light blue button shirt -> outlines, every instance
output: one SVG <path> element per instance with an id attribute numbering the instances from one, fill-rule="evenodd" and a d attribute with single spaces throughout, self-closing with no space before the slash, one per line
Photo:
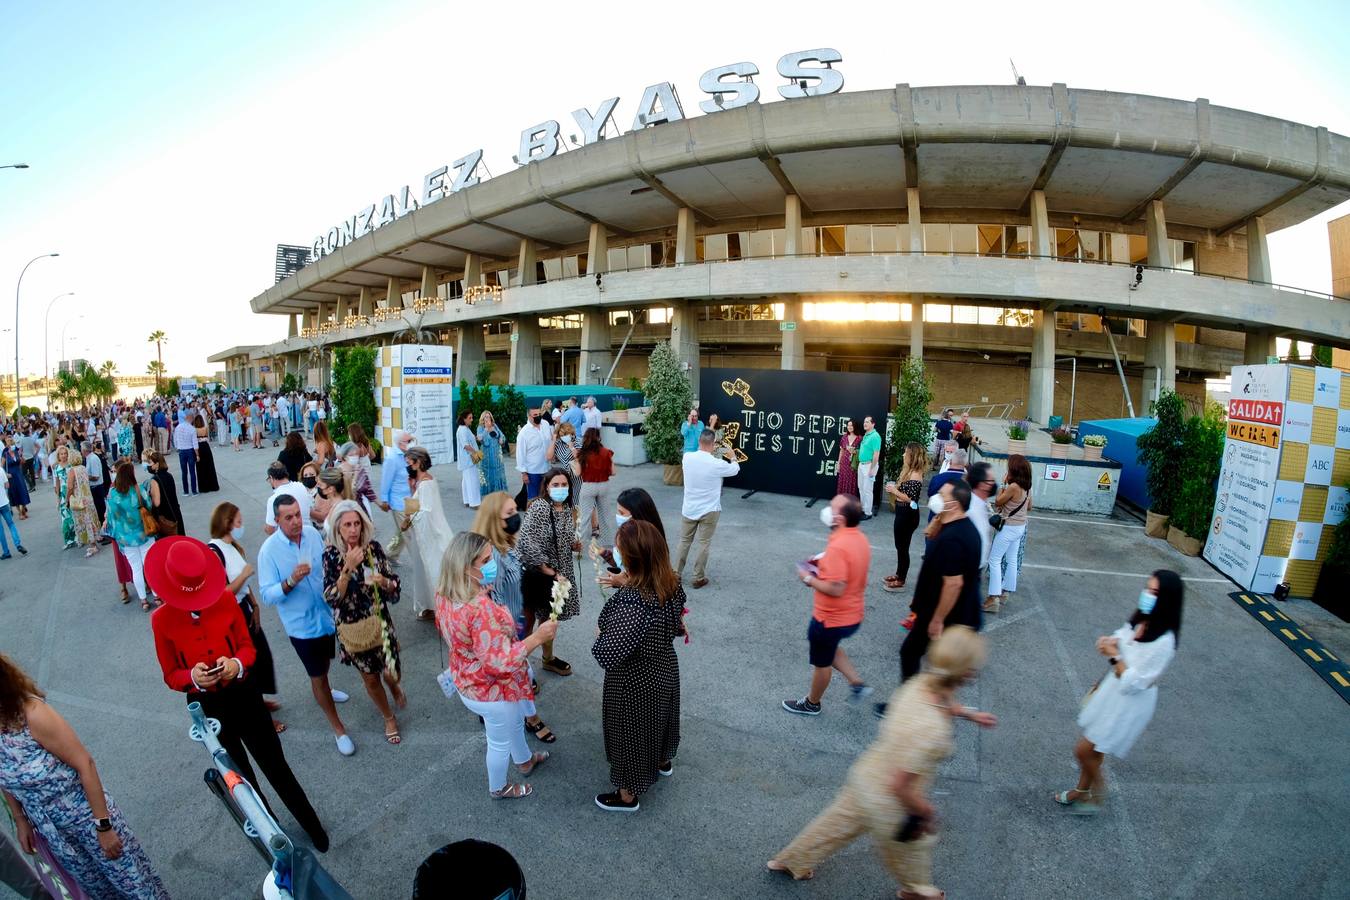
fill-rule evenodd
<path id="1" fill-rule="evenodd" d="M 324 600 L 322 566 L 323 540 L 314 528 L 302 528 L 299 544 L 289 539 L 279 529 L 265 540 L 258 554 L 258 576 L 264 604 L 276 607 L 285 631 L 289 637 L 300 639 L 321 637 L 335 633 L 332 610 Z M 303 560 L 311 565 L 311 572 L 287 593 L 283 589 L 283 582 Z"/>
<path id="2" fill-rule="evenodd" d="M 390 506 L 392 510 L 402 512 L 404 508 L 404 500 L 411 496 L 406 470 L 406 456 L 396 447 L 385 447 L 382 465 L 379 499 Z"/>

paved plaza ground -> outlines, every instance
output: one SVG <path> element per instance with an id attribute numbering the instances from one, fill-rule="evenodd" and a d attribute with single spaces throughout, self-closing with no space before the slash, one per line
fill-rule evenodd
<path id="1" fill-rule="evenodd" d="M 1234 587 L 1209 567 L 1145 537 L 1136 522 L 1033 514 L 1022 584 L 1004 613 L 987 621 L 990 662 L 962 699 L 1001 717 L 992 732 L 958 722 L 955 752 L 935 786 L 943 829 L 935 860 L 935 880 L 953 898 L 1344 898 L 1349 884 L 1350 709 L 1322 680 L 1227 596 Z M 473 836 L 507 846 L 527 872 L 531 898 L 887 898 L 895 889 L 864 839 L 819 867 L 814 881 L 795 883 L 764 870 L 764 862 L 826 805 L 878 725 L 868 704 L 849 704 L 837 679 L 817 719 L 786 715 L 778 702 L 804 693 L 808 676 L 805 635 L 811 594 L 794 579 L 792 563 L 822 548 L 827 533 L 798 498 L 727 490 L 710 566 L 711 586 L 689 594 L 691 644 L 678 646 L 683 688 L 682 742 L 674 776 L 653 786 L 635 817 L 604 813 L 591 800 L 609 786 L 600 730 L 602 673 L 589 652 L 600 604 L 587 572 L 581 616 L 560 629 L 557 651 L 576 671 L 564 680 L 543 672 L 539 711 L 560 736 L 527 801 L 497 802 L 487 796 L 481 726 L 459 703 L 446 700 L 434 681 L 446 655 L 431 623 L 414 622 L 408 590 L 396 612 L 410 706 L 402 715 L 403 745 L 385 745 L 381 721 L 352 670 L 334 664 L 332 683 L 353 696 L 340 710 L 359 749 L 353 758 L 340 757 L 274 612 L 264 613 L 282 690 L 285 751 L 333 837 L 324 863 L 357 899 L 407 898 L 418 861 L 446 842 Z M 106 786 L 123 809 L 175 898 L 251 898 L 265 868 L 200 780 L 208 756 L 187 738 L 185 700 L 162 685 L 145 612 L 118 603 L 112 555 L 62 551 L 51 493 L 38 491 L 32 518 L 21 525 L 30 556 L 0 562 L 0 646 L 31 672 L 95 755 Z M 1184 628 L 1176 661 L 1161 682 L 1158 714 L 1126 762 L 1107 764 L 1113 795 L 1095 820 L 1069 816 L 1049 798 L 1076 778 L 1071 751 L 1080 697 L 1105 668 L 1092 643 L 1128 617 L 1146 572 L 1171 567 L 1188 577 Z M 889 512 L 864 525 L 875 553 L 865 623 L 846 648 L 881 695 L 896 685 L 898 634 L 910 594 L 884 594 L 879 581 L 894 563 Z M 217 451 L 223 491 L 183 501 L 189 531 L 203 539 L 213 503 L 227 498 L 244 508 L 250 560 L 260 543 L 268 450 Z M 619 470 L 616 486 L 642 485 L 655 496 L 669 531 L 677 534 L 681 489 L 662 486 L 658 466 Z M 1348 628 L 1308 603 L 1292 601 L 1285 611 L 1337 653 L 1350 648 Z M 435 468 L 456 532 L 470 523 L 453 466 Z M 300 833 L 282 809 L 282 826 Z"/>

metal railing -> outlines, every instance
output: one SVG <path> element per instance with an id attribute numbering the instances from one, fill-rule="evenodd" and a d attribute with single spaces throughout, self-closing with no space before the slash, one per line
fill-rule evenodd
<path id="1" fill-rule="evenodd" d="M 1003 403 L 954 404 L 944 404 L 944 410 L 950 408 L 957 414 L 968 414 L 976 418 L 1010 419 L 1014 408 L 1024 405 L 1022 400 Z M 988 409 L 987 414 L 977 416 L 973 411 L 979 409 Z"/>

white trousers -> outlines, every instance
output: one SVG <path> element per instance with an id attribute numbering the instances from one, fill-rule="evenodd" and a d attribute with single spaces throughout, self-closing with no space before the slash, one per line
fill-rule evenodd
<path id="1" fill-rule="evenodd" d="M 462 496 L 463 502 L 471 507 L 478 507 L 481 503 L 481 484 L 477 467 L 466 469 L 460 469 Z"/>
<path id="2" fill-rule="evenodd" d="M 501 791 L 506 785 L 509 762 L 521 765 L 528 763 L 532 756 L 525 737 L 524 720 L 527 714 L 524 701 L 502 701 L 486 702 L 471 700 L 460 693 L 460 699 L 471 712 L 482 717 L 484 721 L 487 742 L 486 761 L 490 791 Z"/>
<path id="3" fill-rule="evenodd" d="M 144 566 L 145 556 L 156 540 L 150 537 L 146 542 L 138 546 L 129 546 L 118 543 L 118 547 L 126 558 L 132 570 L 133 582 L 138 598 L 143 601 L 147 599 L 147 592 L 144 574 Z"/>
<path id="4" fill-rule="evenodd" d="M 1005 592 L 1015 592 L 1017 588 L 1017 563 L 1018 551 L 1026 526 L 1005 524 L 995 535 L 992 541 L 988 565 L 989 573 L 989 581 L 988 596 L 997 596 Z"/>
<path id="5" fill-rule="evenodd" d="M 599 541 L 602 546 L 610 546 L 613 542 L 614 520 L 614 511 L 610 501 L 610 482 L 583 482 L 581 486 L 580 499 L 580 519 L 583 535 L 589 534 L 589 525 L 593 511 L 599 524 Z"/>
<path id="6" fill-rule="evenodd" d="M 861 503 L 864 515 L 873 515 L 874 489 L 876 474 L 867 474 L 873 462 L 860 463 L 858 471 L 858 481 Z"/>

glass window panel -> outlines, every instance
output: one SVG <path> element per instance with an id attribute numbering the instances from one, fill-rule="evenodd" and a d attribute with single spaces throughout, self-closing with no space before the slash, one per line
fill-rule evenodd
<path id="1" fill-rule="evenodd" d="M 1175 340 L 1180 342 L 1195 343 L 1197 330 L 1195 325 L 1181 324 L 1175 325 Z"/>
<path id="2" fill-rule="evenodd" d="M 703 260 L 726 260 L 728 256 L 728 235 L 724 234 L 707 235 L 703 240 Z"/>
<path id="3" fill-rule="evenodd" d="M 909 252 L 910 248 L 910 226 L 906 224 L 895 226 L 896 230 L 898 245 L 899 252 Z"/>
<path id="4" fill-rule="evenodd" d="M 610 271 L 621 271 L 628 268 L 627 248 L 613 248 L 608 250 L 608 267 Z"/>
<path id="5" fill-rule="evenodd" d="M 859 321 L 900 321 L 900 304 L 888 302 L 851 302 L 836 301 L 832 302 L 805 302 L 802 306 L 802 321 L 848 322 Z"/>
<path id="6" fill-rule="evenodd" d="M 962 324 L 977 324 L 979 320 L 979 308 L 972 306 L 957 305 L 953 307 L 952 314 L 953 323 Z"/>
<path id="7" fill-rule="evenodd" d="M 1005 250 L 1007 256 L 1028 256 L 1030 251 L 1030 226 L 1005 226 Z"/>
<path id="8" fill-rule="evenodd" d="M 671 321 L 673 310 L 671 307 L 655 307 L 647 310 L 647 320 L 649 324 L 667 324 Z"/>
<path id="9" fill-rule="evenodd" d="M 799 255 L 811 256 L 816 254 L 816 248 L 818 244 L 817 238 L 819 229 L 814 227 L 802 228 L 799 250 Z M 784 243 L 786 239 L 786 229 L 774 233 L 782 237 L 775 237 L 775 253 L 780 255 L 786 253 Z"/>
<path id="10" fill-rule="evenodd" d="M 1148 255 L 1147 238 L 1143 235 L 1128 235 L 1128 261 L 1132 264 L 1146 264 L 1148 260 Z"/>
<path id="11" fill-rule="evenodd" d="M 979 238 L 977 226 L 970 224 L 951 225 L 952 245 L 953 253 L 973 255 L 979 253 Z"/>
<path id="12" fill-rule="evenodd" d="M 872 253 L 891 253 L 899 251 L 902 247 L 900 236 L 900 229 L 905 227 L 907 239 L 907 226 L 883 225 L 876 225 L 871 227 Z"/>
<path id="13" fill-rule="evenodd" d="M 1109 253 L 1106 258 L 1113 262 L 1126 263 L 1130 262 L 1130 234 L 1108 233 L 1103 238 L 1109 238 Z"/>
<path id="14" fill-rule="evenodd" d="M 775 320 L 783 320 L 785 313 L 785 304 L 781 303 L 774 304 L 771 304 L 771 318 Z"/>
<path id="15" fill-rule="evenodd" d="M 872 238 L 873 226 L 863 225 L 849 225 L 845 230 L 845 246 L 847 254 L 869 254 L 873 252 Z"/>
<path id="16" fill-rule="evenodd" d="M 993 307 L 978 307 L 978 324 L 983 325 L 998 325 L 1001 317 L 1001 310 Z"/>
<path id="17" fill-rule="evenodd" d="M 1030 309 L 1006 308 L 1001 310 L 1001 324 L 1011 327 L 1031 327 L 1035 320 L 1035 311 Z"/>
<path id="18" fill-rule="evenodd" d="M 1076 261 L 1079 257 L 1080 245 L 1078 233 L 1072 229 L 1054 229 L 1054 243 L 1051 253 L 1060 259 Z"/>
<path id="19" fill-rule="evenodd" d="M 563 259 L 559 258 L 542 260 L 542 266 L 544 278 L 540 279 L 542 282 L 559 280 L 563 274 Z"/>
<path id="20" fill-rule="evenodd" d="M 926 224 L 922 225 L 924 233 L 925 253 L 931 254 L 938 253 L 945 254 L 951 252 L 951 233 L 950 226 L 946 224 L 939 224 L 935 225 Z"/>
<path id="21" fill-rule="evenodd" d="M 947 304 L 942 304 L 926 303 L 924 306 L 924 322 L 951 323 L 952 307 Z"/>
<path id="22" fill-rule="evenodd" d="M 651 255 L 650 245 L 646 244 L 641 244 L 627 248 L 627 268 L 636 270 L 649 267 Z"/>
<path id="23" fill-rule="evenodd" d="M 901 305 L 900 314 L 901 312 L 901 321 L 905 322 L 909 322 L 913 321 L 913 312 L 914 314 L 913 304 L 907 303 Z"/>
<path id="24" fill-rule="evenodd" d="M 768 231 L 754 231 L 742 236 L 748 238 L 744 255 L 749 258 L 760 258 L 773 256 L 773 242 L 772 233 Z"/>
<path id="25" fill-rule="evenodd" d="M 819 239 L 817 246 L 817 255 L 826 256 L 840 256 L 845 254 L 845 228 L 841 226 L 825 226 L 818 229 Z"/>
<path id="26" fill-rule="evenodd" d="M 1002 226 L 994 225 L 977 225 L 979 254 L 985 256 L 1001 256 L 1003 252 L 1004 231 Z"/>
<path id="27" fill-rule="evenodd" d="M 577 275 L 582 275 L 589 274 L 589 253 L 582 253 L 573 258 L 573 273 Z M 566 265 L 564 270 L 567 271 Z"/>
<path id="28" fill-rule="evenodd" d="M 785 253 L 784 245 L 785 239 L 785 229 L 773 229 L 768 232 L 770 239 L 770 251 L 769 255 L 776 256 Z"/>
<path id="29" fill-rule="evenodd" d="M 727 259 L 734 260 L 742 258 L 743 254 L 742 248 L 746 245 L 746 238 L 745 233 L 731 233 L 727 235 Z"/>
<path id="30" fill-rule="evenodd" d="M 1080 259 L 1087 261 L 1097 261 L 1103 259 L 1101 244 L 1103 235 L 1095 231 L 1077 231 L 1080 250 Z"/>

